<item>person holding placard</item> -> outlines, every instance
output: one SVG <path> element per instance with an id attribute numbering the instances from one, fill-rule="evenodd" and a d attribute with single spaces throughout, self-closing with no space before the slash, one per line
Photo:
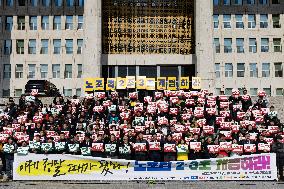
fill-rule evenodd
<path id="1" fill-rule="evenodd" d="M 132 158 L 132 153 L 133 149 L 131 144 L 129 142 L 128 137 L 126 134 L 123 138 L 123 139 L 119 145 L 119 158 L 122 159 L 131 160 Z"/>
<path id="2" fill-rule="evenodd" d="M 161 142 L 157 140 L 157 135 L 155 132 L 153 135 L 152 133 L 152 138 L 150 143 L 149 141 L 149 159 L 152 161 L 156 162 L 160 162 L 161 160 Z"/>
<path id="3" fill-rule="evenodd" d="M 176 155 L 177 157 L 176 148 L 176 142 L 172 139 L 172 135 L 168 134 L 166 138 L 166 140 L 164 144 L 163 143 L 164 156 L 164 160 L 165 162 L 176 161 Z"/>
<path id="4" fill-rule="evenodd" d="M 114 134 L 112 134 L 111 133 L 109 142 L 105 143 L 105 150 L 107 158 L 118 159 L 118 144 L 116 140 L 116 138 Z"/>
<path id="5" fill-rule="evenodd" d="M 8 177 L 8 179 L 12 179 L 13 173 L 13 167 L 14 157 L 14 153 L 15 153 L 17 149 L 17 145 L 14 141 L 12 137 L 8 138 L 8 142 L 6 144 L 5 143 L 3 148 L 4 154 L 6 165 L 6 174 Z"/>
<path id="6" fill-rule="evenodd" d="M 148 157 L 148 153 L 149 145 L 147 140 L 143 139 L 143 133 L 140 132 L 138 135 L 135 145 L 137 146 L 137 145 L 141 144 L 141 147 L 143 144 L 143 149 L 145 145 L 146 148 L 142 150 L 140 149 L 142 148 L 135 148 L 135 160 L 140 161 L 146 161 Z"/>
<path id="7" fill-rule="evenodd" d="M 209 145 L 215 145 L 214 141 L 213 141 L 212 137 L 208 137 L 205 141 L 203 145 L 204 152 L 203 154 L 203 158 L 205 159 L 216 158 L 218 154 L 218 152 L 213 151 L 209 151 L 208 146 Z"/>

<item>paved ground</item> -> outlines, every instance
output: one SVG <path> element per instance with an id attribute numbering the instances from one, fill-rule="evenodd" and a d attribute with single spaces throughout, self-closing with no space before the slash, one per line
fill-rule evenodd
<path id="1" fill-rule="evenodd" d="M 4 182 L 0 183 L 0 189 L 11 189 L 17 188 L 24 189 L 38 189 L 42 188 L 55 189 L 88 189 L 92 188 L 105 189 L 115 189 L 119 188 L 128 189 L 143 189 L 147 188 L 156 189 L 183 189 L 187 188 L 194 189 L 211 189 L 215 188 L 222 189 L 284 189 L 284 182 L 241 182 L 230 181 L 224 182 L 217 182 L 219 181 L 213 182 L 165 182 L 167 183 L 159 182 L 155 183 L 139 182 L 113 182 L 109 183 L 101 182 L 59 182 L 56 181 L 52 182 Z"/>

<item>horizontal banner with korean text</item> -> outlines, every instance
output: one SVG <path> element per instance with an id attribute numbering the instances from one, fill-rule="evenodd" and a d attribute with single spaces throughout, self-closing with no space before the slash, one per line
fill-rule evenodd
<path id="1" fill-rule="evenodd" d="M 274 154 L 262 154 L 219 159 L 197 160 L 166 162 L 153 162 L 149 161 L 141 162 L 131 160 L 111 159 L 105 159 L 85 156 L 59 155 L 29 154 L 26 156 L 15 155 L 14 168 L 14 180 L 277 180 L 276 155 Z"/>
<path id="2" fill-rule="evenodd" d="M 164 77 L 152 78 L 148 78 L 145 76 L 137 76 L 139 77 L 132 76 L 128 76 L 125 78 L 120 77 L 114 78 L 85 78 L 84 83 L 84 89 L 86 92 L 101 91 L 107 90 L 108 91 L 127 89 L 148 90 L 164 90 L 169 89 L 167 90 L 189 89 L 191 88 L 196 89 L 201 89 L 201 78 L 199 77 L 192 77 L 190 82 L 190 77 L 179 77 L 181 78 L 173 77 Z M 191 86 L 189 85 L 192 84 Z"/>

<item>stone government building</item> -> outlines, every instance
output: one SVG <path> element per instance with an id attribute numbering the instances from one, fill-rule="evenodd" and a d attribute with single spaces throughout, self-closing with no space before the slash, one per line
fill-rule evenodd
<path id="1" fill-rule="evenodd" d="M 257 90 L 262 89 L 272 96 L 278 96 L 283 95 L 284 82 L 283 73 L 284 55 L 282 51 L 284 31 L 284 0 L 0 0 L 0 83 L 1 87 L 0 96 L 18 96 L 24 92 L 25 85 L 29 79 L 40 80 L 47 80 L 54 84 L 65 96 L 82 95 L 84 78 L 89 77 L 119 77 L 132 76 L 167 77 L 198 76 L 202 78 L 202 87 L 209 89 L 217 94 L 223 89 L 227 95 L 231 93 L 232 88 L 241 88 L 246 87 L 252 95 L 256 95 Z"/>

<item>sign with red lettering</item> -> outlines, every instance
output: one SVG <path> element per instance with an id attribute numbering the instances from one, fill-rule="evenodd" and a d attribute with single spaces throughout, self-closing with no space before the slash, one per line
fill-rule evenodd
<path id="1" fill-rule="evenodd" d="M 195 150 L 199 150 L 200 152 L 201 148 L 201 142 L 190 142 L 190 149 Z"/>
<path id="2" fill-rule="evenodd" d="M 147 148 L 146 143 L 135 143 L 134 146 L 135 151 L 138 152 L 142 152 L 147 151 Z"/>
<path id="3" fill-rule="evenodd" d="M 160 143 L 161 142 L 149 142 L 149 150 L 154 151 L 161 150 Z"/>
<path id="4" fill-rule="evenodd" d="M 103 152 L 104 150 L 104 144 L 102 143 L 92 143 L 92 148 L 91 149 L 92 151 Z"/>
<path id="5" fill-rule="evenodd" d="M 174 144 L 164 144 L 164 152 L 176 152 L 176 145 Z"/>

